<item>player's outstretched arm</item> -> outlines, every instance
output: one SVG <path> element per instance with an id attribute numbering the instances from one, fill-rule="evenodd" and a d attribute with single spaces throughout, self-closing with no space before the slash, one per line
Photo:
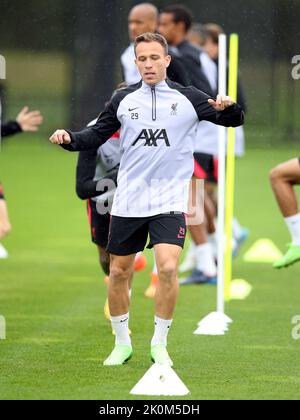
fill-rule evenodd
<path id="1" fill-rule="evenodd" d="M 43 121 L 43 118 L 40 111 L 29 111 L 29 107 L 24 107 L 19 113 L 15 121 L 11 121 L 7 123 L 1 125 L 1 131 L 2 137 L 6 137 L 14 135 L 23 132 L 36 132 Z"/>
<path id="2" fill-rule="evenodd" d="M 235 104 L 229 96 L 226 96 L 218 95 L 216 99 L 217 100 L 209 99 L 208 98 L 208 102 L 217 112 L 221 112 Z"/>
<path id="3" fill-rule="evenodd" d="M 218 125 L 221 125 L 227 127 L 236 127 L 240 126 L 244 124 L 244 113 L 242 107 L 238 104 L 233 101 L 229 96 L 218 95 L 216 100 L 210 98 L 207 101 L 210 108 L 207 112 L 203 119 L 210 121 Z"/>
<path id="4" fill-rule="evenodd" d="M 214 99 L 205 94 L 205 93 L 193 88 L 191 88 L 189 92 L 190 99 L 193 104 L 197 114 L 200 121 L 205 120 L 211 122 L 215 124 L 220 125 L 227 127 L 237 127 L 243 125 L 244 121 L 244 113 L 241 106 L 233 101 L 230 97 L 226 96 L 218 95 L 216 99 Z"/>
<path id="5" fill-rule="evenodd" d="M 56 130 L 54 134 L 49 139 L 52 144 L 59 145 L 69 145 L 71 142 L 71 137 L 69 133 L 65 130 L 61 129 L 57 130 Z"/>
<path id="6" fill-rule="evenodd" d="M 41 111 L 32 111 L 30 112 L 28 107 L 26 105 L 19 113 L 16 119 L 17 122 L 21 128 L 22 132 L 36 132 L 43 121 L 43 118 L 40 112 Z"/>
<path id="7" fill-rule="evenodd" d="M 50 142 L 60 146 L 69 151 L 84 151 L 97 149 L 107 141 L 114 134 L 118 131 L 121 125 L 116 114 L 116 108 L 111 101 L 100 115 L 95 125 L 78 132 L 72 132 L 68 130 L 57 130 L 50 138 Z"/>

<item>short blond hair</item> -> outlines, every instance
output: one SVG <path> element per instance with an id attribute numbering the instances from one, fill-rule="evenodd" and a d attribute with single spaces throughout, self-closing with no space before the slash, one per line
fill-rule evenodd
<path id="1" fill-rule="evenodd" d="M 214 23 L 208 23 L 203 26 L 205 34 L 206 34 L 206 38 L 211 38 L 214 44 L 218 44 L 219 42 L 219 35 L 223 34 L 225 33 L 223 28 L 219 25 Z"/>
<path id="2" fill-rule="evenodd" d="M 134 44 L 135 56 L 136 54 L 136 49 L 139 44 L 145 42 L 145 43 L 156 42 L 160 44 L 164 49 L 165 50 L 165 54 L 168 55 L 169 51 L 168 44 L 166 40 L 162 35 L 155 33 L 146 33 L 137 37 Z"/>

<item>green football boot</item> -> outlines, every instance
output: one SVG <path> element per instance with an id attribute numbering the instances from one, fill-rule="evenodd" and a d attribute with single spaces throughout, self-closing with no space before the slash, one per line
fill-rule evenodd
<path id="1" fill-rule="evenodd" d="M 300 246 L 292 245 L 294 244 L 290 244 L 288 245 L 289 249 L 288 252 L 285 254 L 283 258 L 278 261 L 274 263 L 273 267 L 277 269 L 287 268 L 288 267 L 294 264 L 299 261 L 300 261 Z"/>
<path id="2" fill-rule="evenodd" d="M 162 365 L 167 365 L 171 367 L 173 366 L 173 362 L 170 357 L 167 351 L 166 346 L 162 344 L 157 344 L 159 345 L 152 346 L 151 349 L 151 359 L 153 363 L 156 363 Z"/>
<path id="3" fill-rule="evenodd" d="M 104 361 L 103 365 L 106 366 L 119 366 L 124 364 L 129 361 L 132 357 L 133 353 L 132 347 L 127 345 L 116 345 L 114 349 L 108 358 Z"/>

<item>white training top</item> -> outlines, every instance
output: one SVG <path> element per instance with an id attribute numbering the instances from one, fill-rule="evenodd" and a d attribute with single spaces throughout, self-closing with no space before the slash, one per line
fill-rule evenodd
<path id="1" fill-rule="evenodd" d="M 209 97 L 204 93 L 192 87 L 183 87 L 166 79 L 153 87 L 142 82 L 124 89 L 117 91 L 103 113 L 99 117 L 96 125 L 78 133 L 69 132 L 72 140 L 70 145 L 63 145 L 64 148 L 71 151 L 86 150 L 98 147 L 105 142 L 120 128 L 121 148 L 121 156 L 117 190 L 115 196 L 112 211 L 112 216 L 127 217 L 147 217 L 173 211 L 187 213 L 188 207 L 189 184 L 194 170 L 194 161 L 193 157 L 195 133 L 199 120 L 207 120 L 216 124 L 228 126 L 238 126 L 242 124 L 244 119 L 243 112 L 240 106 L 236 104 L 222 112 L 216 112 L 208 102 Z"/>

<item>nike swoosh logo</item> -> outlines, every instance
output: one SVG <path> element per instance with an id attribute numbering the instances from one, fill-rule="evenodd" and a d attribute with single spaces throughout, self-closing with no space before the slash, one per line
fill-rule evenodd
<path id="1" fill-rule="evenodd" d="M 133 109 L 129 108 L 128 111 L 130 112 L 134 111 L 140 108 L 138 107 L 136 108 L 131 108 Z"/>
<path id="2" fill-rule="evenodd" d="M 126 319 L 119 321 L 122 323 L 126 322 L 128 319 L 127 317 Z"/>

